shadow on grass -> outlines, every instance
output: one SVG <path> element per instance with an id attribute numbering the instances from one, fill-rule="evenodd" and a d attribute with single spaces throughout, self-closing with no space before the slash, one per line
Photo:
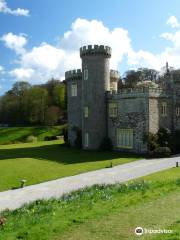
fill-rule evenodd
<path id="1" fill-rule="evenodd" d="M 41 159 L 50 161 L 54 161 L 65 164 L 79 163 L 86 162 L 100 161 L 111 160 L 119 158 L 133 158 L 137 159 L 137 160 L 141 158 L 140 156 L 134 155 L 128 153 L 112 152 L 88 151 L 85 151 L 67 147 L 62 144 L 59 144 L 55 143 L 57 144 L 43 146 L 22 148 L 8 149 L 0 149 L 0 160 L 10 159 L 25 158 L 33 158 L 41 160 Z"/>

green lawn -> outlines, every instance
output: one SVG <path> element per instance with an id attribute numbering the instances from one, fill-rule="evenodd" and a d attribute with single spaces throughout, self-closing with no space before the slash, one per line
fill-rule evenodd
<path id="1" fill-rule="evenodd" d="M 88 171 L 109 167 L 111 163 L 115 165 L 126 163 L 136 160 L 140 160 L 140 157 L 133 155 L 114 152 L 102 152 L 84 151 L 65 147 L 58 141 L 51 141 L 47 142 L 43 142 L 31 143 L 20 144 L 2 145 L 0 147 L 0 191 L 18 187 L 21 179 L 27 179 L 27 185 L 35 184 L 46 181 L 63 177 L 77 174 Z"/>
<path id="2" fill-rule="evenodd" d="M 0 128 L 0 144 L 8 144 L 12 143 L 25 142 L 27 138 L 27 137 L 32 135 L 37 137 L 39 141 L 43 141 L 46 136 L 51 136 L 58 135 L 62 134 L 62 128 L 66 127 L 64 126 L 66 125 L 60 125 L 62 126 L 42 127 L 44 126 L 38 127 L 16 127 Z"/>
<path id="3" fill-rule="evenodd" d="M 12 212 L 7 211 L 2 214 L 6 219 L 6 224 L 0 228 L 0 240 L 13 240 L 17 239 L 30 240 L 90 240 L 94 239 L 101 240 L 133 240 L 140 239 L 144 240 L 148 239 L 153 240 L 180 240 L 180 210 L 179 206 L 180 198 L 180 168 L 174 168 L 169 170 L 163 171 L 126 184 L 120 184 L 105 186 L 95 186 L 64 196 L 61 200 L 39 201 Z M 170 229 L 174 231 L 173 234 L 153 235 L 144 235 L 139 237 L 134 234 L 134 229 L 138 226 L 153 229 Z"/>

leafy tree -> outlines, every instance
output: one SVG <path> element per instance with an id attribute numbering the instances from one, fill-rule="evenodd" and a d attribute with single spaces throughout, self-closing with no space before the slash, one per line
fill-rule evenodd
<path id="1" fill-rule="evenodd" d="M 57 124 L 57 123 L 59 119 L 60 114 L 60 110 L 59 107 L 55 106 L 49 106 L 51 107 L 47 108 L 45 115 L 45 124 L 48 125 L 53 125 Z"/>
<path id="2" fill-rule="evenodd" d="M 144 68 L 140 68 L 136 71 L 134 70 L 130 70 L 126 72 L 124 77 L 123 79 L 125 83 L 125 86 L 129 88 L 132 88 L 136 86 L 138 82 L 146 81 L 148 81 L 146 80 L 155 82 L 158 78 L 159 72 L 153 69 Z"/>
<path id="3" fill-rule="evenodd" d="M 28 95 L 28 100 L 29 118 L 29 122 L 33 124 L 44 124 L 45 120 L 45 115 L 48 105 L 47 106 L 48 100 L 48 94 L 47 90 L 39 87 L 33 87 L 29 90 Z"/>
<path id="4" fill-rule="evenodd" d="M 61 83 L 61 84 L 56 85 L 53 90 L 53 95 L 54 103 L 62 109 L 66 108 L 65 107 L 65 85 Z"/>

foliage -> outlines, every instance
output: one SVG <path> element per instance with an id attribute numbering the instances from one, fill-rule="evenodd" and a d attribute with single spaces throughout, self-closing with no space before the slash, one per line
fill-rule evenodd
<path id="1" fill-rule="evenodd" d="M 157 134 L 158 140 L 159 147 L 160 146 L 169 146 L 170 148 L 172 137 L 170 130 L 166 128 L 160 128 Z"/>
<path id="2" fill-rule="evenodd" d="M 154 151 L 158 146 L 158 138 L 157 134 L 149 133 L 150 134 L 146 134 L 144 137 L 143 141 L 147 143 L 148 149 L 150 152 Z"/>
<path id="3" fill-rule="evenodd" d="M 174 151 L 176 152 L 180 152 L 180 130 L 176 130 L 173 136 L 172 142 L 173 142 Z"/>
<path id="4" fill-rule="evenodd" d="M 146 81 L 155 82 L 158 78 L 159 73 L 155 70 L 153 69 L 143 68 L 139 68 L 139 69 L 135 71 L 136 70 L 130 70 L 126 72 L 124 77 L 123 79 L 125 83 L 125 87 L 132 88 L 138 85 L 139 84 L 143 84 L 143 82 L 148 82 Z M 152 82 L 152 86 L 154 86 L 153 84 Z"/>
<path id="5" fill-rule="evenodd" d="M 52 79 L 45 84 L 32 86 L 26 82 L 18 82 L 13 85 L 12 89 L 5 93 L 0 99 L 0 124 L 19 125 L 30 125 L 44 124 L 53 125 L 58 123 L 60 119 L 64 118 L 66 109 L 65 98 L 65 94 L 66 88 L 64 83 L 57 80 Z"/>
<path id="6" fill-rule="evenodd" d="M 100 145 L 99 149 L 104 151 L 108 151 L 112 150 L 113 146 L 111 139 L 109 137 L 105 137 L 102 141 Z"/>
<path id="7" fill-rule="evenodd" d="M 26 142 L 27 137 L 32 135 L 38 138 L 38 141 L 43 141 L 46 136 L 48 136 L 48 137 L 56 135 L 57 136 L 62 135 L 63 128 L 66 128 L 66 125 L 62 125 L 60 126 L 52 126 L 47 127 L 43 126 L 31 127 L 12 127 L 0 128 L 0 144 L 8 144 L 22 142 Z"/>
<path id="8" fill-rule="evenodd" d="M 154 156 L 155 157 L 166 157 L 170 156 L 171 152 L 172 150 L 173 152 L 173 148 L 172 141 L 173 137 L 171 133 L 168 129 L 162 128 L 160 128 L 156 134 L 149 133 L 149 134 L 144 136 L 144 142 L 146 142 L 148 147 L 149 153 L 149 154 Z"/>
<path id="9" fill-rule="evenodd" d="M 30 143 L 37 142 L 37 137 L 36 137 L 32 135 L 30 136 L 28 136 L 26 140 L 26 142 Z"/>
<path id="10" fill-rule="evenodd" d="M 57 136 L 47 136 L 43 139 L 46 141 L 52 141 L 57 140 Z"/>
<path id="11" fill-rule="evenodd" d="M 171 149 L 168 147 L 157 147 L 154 151 L 154 155 L 152 156 L 157 157 L 169 157 L 171 154 Z"/>
<path id="12" fill-rule="evenodd" d="M 56 106 L 51 106 L 47 108 L 45 114 L 45 125 L 49 126 L 53 126 L 54 125 L 58 122 L 60 115 L 60 108 Z"/>

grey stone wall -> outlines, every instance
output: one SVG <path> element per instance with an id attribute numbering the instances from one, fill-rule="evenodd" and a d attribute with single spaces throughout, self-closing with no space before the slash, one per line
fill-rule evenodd
<path id="1" fill-rule="evenodd" d="M 133 152 L 142 153 L 147 151 L 147 144 L 142 140 L 144 140 L 144 136 L 148 131 L 148 99 L 147 95 L 142 95 L 138 97 L 134 97 L 134 96 L 130 94 L 124 95 L 112 95 L 108 97 L 108 103 L 113 102 L 117 102 L 118 106 L 118 117 L 116 118 L 110 118 L 108 115 L 108 132 L 109 136 L 113 143 L 114 149 L 117 149 L 123 151 L 128 151 Z M 133 145 L 134 143 L 133 149 L 121 149 L 117 148 L 117 128 L 126 129 L 128 128 L 133 129 Z"/>
<path id="2" fill-rule="evenodd" d="M 158 101 L 159 105 L 159 128 L 167 128 L 172 131 L 173 129 L 173 112 L 174 110 L 172 101 L 172 97 L 170 97 L 166 96 L 168 97 L 159 97 Z M 167 116 L 163 116 L 161 112 L 161 109 L 163 102 L 167 102 Z"/>
<path id="3" fill-rule="evenodd" d="M 109 59 L 109 55 L 92 55 L 94 54 L 86 55 L 88 54 L 82 56 L 82 73 L 86 69 L 88 69 L 88 80 L 83 79 L 82 84 L 82 129 L 83 135 L 82 133 L 83 148 L 85 148 L 85 140 L 84 136 L 86 132 L 89 134 L 89 144 L 88 149 L 95 149 L 99 148 L 103 138 L 107 135 L 107 126 L 106 115 L 107 117 L 106 108 L 106 91 L 110 89 L 110 80 Z M 84 107 L 89 107 L 89 114 L 88 118 L 84 118 Z"/>
<path id="4" fill-rule="evenodd" d="M 71 75 L 66 74 L 67 88 L 67 106 L 68 124 L 68 139 L 71 145 L 73 146 L 76 138 L 76 132 L 72 129 L 75 127 L 79 127 L 77 128 L 82 129 L 82 103 L 81 105 L 82 99 L 82 75 L 81 73 L 75 74 L 75 73 Z M 77 96 L 72 97 L 71 94 L 71 85 L 73 84 L 77 84 Z"/>

